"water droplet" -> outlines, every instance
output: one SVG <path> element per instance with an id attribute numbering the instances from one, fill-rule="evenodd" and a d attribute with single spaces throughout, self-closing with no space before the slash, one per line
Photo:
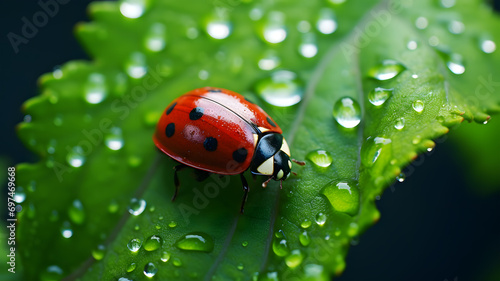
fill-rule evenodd
<path id="1" fill-rule="evenodd" d="M 84 155 L 82 147 L 78 146 L 74 146 L 68 153 L 66 159 L 69 165 L 70 165 L 75 168 L 80 167 L 85 163 L 86 159 Z"/>
<path id="2" fill-rule="evenodd" d="M 328 167 L 332 164 L 333 160 L 333 159 L 329 152 L 319 149 L 320 150 L 315 150 L 308 153 L 306 157 L 309 160 L 313 162 L 316 166 L 321 167 Z"/>
<path id="3" fill-rule="evenodd" d="M 406 177 L 404 173 L 400 173 L 396 178 L 396 180 L 400 182 L 405 182 L 403 181 L 407 178 Z"/>
<path id="4" fill-rule="evenodd" d="M 301 264 L 303 260 L 303 256 L 300 250 L 299 249 L 295 249 L 297 250 L 294 250 L 285 258 L 285 262 L 288 267 L 293 269 L 294 268 L 295 268 Z"/>
<path id="5" fill-rule="evenodd" d="M 73 231 L 71 227 L 71 224 L 67 221 L 63 222 L 61 232 L 61 233 L 64 238 L 71 238 L 73 235 Z"/>
<path id="6" fill-rule="evenodd" d="M 51 265 L 50 267 L 49 265 L 45 271 L 41 273 L 40 280 L 43 281 L 58 281 L 63 279 L 63 271 L 59 266 L 55 265 Z"/>
<path id="7" fill-rule="evenodd" d="M 320 212 L 320 213 L 317 214 L 315 218 L 316 223 L 320 226 L 322 226 L 326 223 L 327 217 L 326 215 Z"/>
<path id="8" fill-rule="evenodd" d="M 441 0 L 440 3 L 443 8 L 450 8 L 454 6 L 456 2 L 456 0 Z"/>
<path id="9" fill-rule="evenodd" d="M 283 257 L 287 255 L 288 255 L 289 251 L 286 239 L 280 238 L 274 238 L 273 240 L 272 249 L 273 247 L 273 252 L 278 256 Z"/>
<path id="10" fill-rule="evenodd" d="M 357 235 L 359 231 L 359 225 L 357 223 L 353 222 L 352 221 L 349 225 L 347 232 L 347 234 L 351 237 L 353 237 Z"/>
<path id="11" fill-rule="evenodd" d="M 132 78 L 138 79 L 143 77 L 147 72 L 146 57 L 143 53 L 137 52 L 133 52 L 130 56 L 129 60 L 126 64 L 126 71 L 128 75 Z"/>
<path id="12" fill-rule="evenodd" d="M 459 34 L 463 33 L 465 29 L 465 26 L 461 21 L 453 20 L 449 22 L 448 29 L 451 33 L 455 34 Z"/>
<path id="13" fill-rule="evenodd" d="M 164 24 L 160 23 L 155 23 L 153 24 L 152 24 L 147 34 L 146 34 L 144 43 L 146 48 L 147 49 L 153 52 L 157 52 L 161 51 L 165 48 L 166 44 L 166 28 Z"/>
<path id="14" fill-rule="evenodd" d="M 142 199 L 132 198 L 130 201 L 130 203 L 128 209 L 129 213 L 135 216 L 142 214 L 146 207 L 146 201 Z"/>
<path id="15" fill-rule="evenodd" d="M 101 102 L 106 98 L 107 94 L 107 90 L 105 80 L 105 75 L 98 73 L 93 73 L 89 75 L 88 80 L 85 86 L 85 98 L 88 103 L 93 104 L 97 104 Z"/>
<path id="16" fill-rule="evenodd" d="M 335 119 L 339 124 L 345 128 L 353 128 L 357 126 L 361 121 L 361 110 L 360 106 L 358 102 L 349 97 L 345 97 L 338 99 L 333 108 L 333 115 Z"/>
<path id="17" fill-rule="evenodd" d="M 120 5 L 120 11 L 123 16 L 133 19 L 141 17 L 144 13 L 146 8 L 146 0 L 123 0 Z"/>
<path id="18" fill-rule="evenodd" d="M 98 245 L 96 249 L 92 250 L 92 256 L 93 256 L 95 260 L 99 260 L 103 259 L 103 258 L 105 254 L 105 250 L 106 250 L 105 246 L 101 244 L 102 245 Z"/>
<path id="19" fill-rule="evenodd" d="M 415 145 L 419 144 L 421 140 L 421 136 L 419 135 L 415 136 L 412 140 L 412 143 Z"/>
<path id="20" fill-rule="evenodd" d="M 368 97 L 370 103 L 376 106 L 380 106 L 380 105 L 384 104 L 387 99 L 392 96 L 394 90 L 393 88 L 387 89 L 379 87 L 376 88 L 369 92 Z"/>
<path id="21" fill-rule="evenodd" d="M 119 205 L 117 201 L 113 199 L 112 199 L 109 205 L 108 206 L 108 211 L 111 213 L 116 213 L 118 211 L 119 207 Z"/>
<path id="22" fill-rule="evenodd" d="M 80 200 L 77 199 L 72 202 L 72 204 L 68 210 L 68 215 L 71 221 L 76 224 L 81 224 L 84 222 L 85 218 L 85 212 L 83 206 L 83 205 Z"/>
<path id="23" fill-rule="evenodd" d="M 182 261 L 180 259 L 176 257 L 175 259 L 174 257 L 172 262 L 174 266 L 178 267 L 182 266 Z"/>
<path id="24" fill-rule="evenodd" d="M 417 42 L 413 40 L 409 41 L 407 44 L 407 48 L 410 50 L 416 50 L 418 46 Z"/>
<path id="25" fill-rule="evenodd" d="M 463 59 L 462 55 L 456 53 L 451 53 L 453 54 L 450 54 L 447 63 L 446 61 L 448 69 L 453 73 L 457 75 L 463 74 L 465 72 L 465 68 Z"/>
<path id="26" fill-rule="evenodd" d="M 57 211 L 56 210 L 52 210 L 50 215 L 49 217 L 49 221 L 54 222 L 58 220 L 59 219 L 59 215 Z"/>
<path id="27" fill-rule="evenodd" d="M 121 129 L 117 127 L 112 127 L 110 130 L 109 135 L 108 133 L 105 137 L 105 143 L 108 148 L 115 151 L 119 150 L 123 147 L 124 143 L 124 142 Z"/>
<path id="28" fill-rule="evenodd" d="M 405 119 L 402 117 L 397 119 L 395 124 L 394 127 L 398 130 L 402 130 L 404 128 L 405 124 Z"/>
<path id="29" fill-rule="evenodd" d="M 162 242 L 160 237 L 156 235 L 153 235 L 146 239 L 146 240 L 144 243 L 144 249 L 147 251 L 154 251 L 161 247 Z"/>
<path id="30" fill-rule="evenodd" d="M 249 241 L 243 241 L 242 244 L 243 247 L 247 247 L 249 243 L 247 242 Z"/>
<path id="31" fill-rule="evenodd" d="M 287 32 L 285 26 L 285 16 L 283 12 L 273 11 L 268 14 L 267 20 L 263 28 L 263 36 L 266 41 L 273 44 L 279 43 L 285 40 L 287 36 Z"/>
<path id="32" fill-rule="evenodd" d="M 177 225 L 178 224 L 174 221 L 171 221 L 168 226 L 171 228 L 175 228 Z"/>
<path id="33" fill-rule="evenodd" d="M 302 245 L 304 246 L 308 246 L 310 244 L 311 240 L 311 239 L 308 234 L 307 231 L 303 231 L 299 236 L 299 240 Z"/>
<path id="34" fill-rule="evenodd" d="M 221 13 L 219 12 L 214 14 L 207 20 L 206 27 L 206 31 L 212 38 L 217 39 L 223 39 L 227 38 L 230 34 L 232 29 L 231 24 L 227 18 L 227 17 L 226 13 Z"/>
<path id="35" fill-rule="evenodd" d="M 271 50 L 267 50 L 258 62 L 258 65 L 260 69 L 265 70 L 272 70 L 279 66 L 281 62 L 275 51 Z"/>
<path id="36" fill-rule="evenodd" d="M 489 54 L 495 52 L 496 48 L 496 45 L 494 41 L 487 39 L 486 40 L 482 40 L 480 43 L 480 47 L 483 52 Z"/>
<path id="37" fill-rule="evenodd" d="M 299 52 L 303 57 L 307 58 L 311 58 L 315 56 L 318 52 L 318 46 L 317 46 L 315 37 L 313 33 L 306 33 L 302 35 L 302 39 L 300 44 L 299 47 Z"/>
<path id="38" fill-rule="evenodd" d="M 237 269 L 241 271 L 244 269 L 244 265 L 241 263 L 240 262 L 237 266 Z"/>
<path id="39" fill-rule="evenodd" d="M 316 26 L 319 32 L 323 34 L 330 34 L 336 31 L 338 26 L 337 23 L 335 16 L 332 10 L 327 8 L 324 8 L 320 10 L 318 21 L 317 20 Z"/>
<path id="40" fill-rule="evenodd" d="M 130 251 L 135 253 L 136 252 L 140 249 L 142 245 L 142 241 L 140 239 L 136 238 L 133 239 L 132 239 L 127 243 L 127 247 Z"/>
<path id="41" fill-rule="evenodd" d="M 305 229 L 306 229 L 312 225 L 312 221 L 307 219 L 306 219 L 301 223 L 301 227 Z"/>
<path id="42" fill-rule="evenodd" d="M 130 273 L 131 272 L 132 272 L 136 269 L 137 265 L 136 263 L 132 263 L 127 267 L 126 271 Z"/>
<path id="43" fill-rule="evenodd" d="M 169 252 L 165 251 L 162 254 L 161 258 L 160 258 L 162 262 L 168 262 L 169 258 L 170 260 L 171 254 Z"/>
<path id="44" fill-rule="evenodd" d="M 143 272 L 145 276 L 150 278 L 154 276 L 158 271 L 158 269 L 154 263 L 150 262 L 145 265 L 144 270 Z"/>
<path id="45" fill-rule="evenodd" d="M 134 227 L 134 230 L 138 231 L 140 228 L 140 226 L 136 224 Z"/>
<path id="46" fill-rule="evenodd" d="M 256 91 L 265 101 L 272 105 L 280 107 L 286 107 L 294 105 L 301 101 L 303 94 L 302 83 L 294 72 L 284 70 L 280 70 L 272 73 L 270 76 L 259 81 L 256 85 Z"/>
<path id="47" fill-rule="evenodd" d="M 297 26 L 297 30 L 301 33 L 308 33 L 311 29 L 311 25 L 308 21 L 304 20 L 302 20 L 298 22 Z"/>
<path id="48" fill-rule="evenodd" d="M 383 81 L 391 79 L 395 77 L 401 73 L 402 71 L 406 70 L 406 67 L 400 63 L 396 61 L 392 60 L 384 60 L 381 64 L 376 66 L 372 68 L 368 71 L 368 76 L 380 81 Z"/>
<path id="49" fill-rule="evenodd" d="M 329 201 L 332 207 L 337 211 L 345 213 L 352 216 L 356 215 L 358 213 L 359 205 L 359 191 L 357 186 L 357 182 L 349 180 L 347 181 L 333 181 L 325 186 L 321 191 L 321 192 Z"/>
<path id="50" fill-rule="evenodd" d="M 56 79 L 60 79 L 62 78 L 64 73 L 63 73 L 62 69 L 58 66 L 56 67 L 55 67 L 52 73 L 52 74 L 55 80 Z"/>
<path id="51" fill-rule="evenodd" d="M 199 232 L 194 232 L 185 235 L 179 240 L 176 242 L 176 246 L 180 249 L 185 250 L 192 251 L 211 252 L 214 247 L 214 242 L 212 237 L 207 234 Z"/>
<path id="52" fill-rule="evenodd" d="M 428 24 L 428 21 L 426 17 L 419 17 L 416 19 L 415 26 L 419 29 L 423 29 L 427 28 Z"/>
<path id="53" fill-rule="evenodd" d="M 23 187 L 19 186 L 15 189 L 14 201 L 19 204 L 20 203 L 24 202 L 26 198 L 26 193 L 24 191 Z"/>
<path id="54" fill-rule="evenodd" d="M 413 110 L 414 109 L 416 112 L 421 113 L 424 109 L 424 104 L 421 100 L 417 100 L 412 103 Z"/>
<path id="55" fill-rule="evenodd" d="M 342 234 L 342 232 L 340 228 L 336 228 L 335 232 L 334 233 L 335 236 L 338 237 Z"/>
<path id="56" fill-rule="evenodd" d="M 259 7 L 255 7 L 251 9 L 249 13 L 249 16 L 251 20 L 256 21 L 260 20 L 263 16 L 263 10 Z"/>
<path id="57" fill-rule="evenodd" d="M 365 141 L 361 148 L 361 153 L 362 157 L 361 157 L 363 164 L 367 167 L 372 167 L 376 162 L 380 156 L 380 155 L 384 154 L 386 159 L 391 156 L 391 143 L 392 143 L 391 139 L 386 138 L 382 137 L 368 137 Z"/>

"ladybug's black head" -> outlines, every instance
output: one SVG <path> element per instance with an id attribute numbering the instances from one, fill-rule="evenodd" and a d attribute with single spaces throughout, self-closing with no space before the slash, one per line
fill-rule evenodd
<path id="1" fill-rule="evenodd" d="M 258 175 L 265 175 L 270 176 L 275 180 L 285 180 L 290 173 L 291 169 L 290 153 L 288 145 L 282 135 L 277 133 L 270 133 L 261 137 L 256 145 L 254 157 L 251 166 L 251 172 Z"/>

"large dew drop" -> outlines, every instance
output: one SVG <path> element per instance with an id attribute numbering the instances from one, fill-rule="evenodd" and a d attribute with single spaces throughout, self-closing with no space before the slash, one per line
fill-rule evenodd
<path id="1" fill-rule="evenodd" d="M 294 268 L 295 268 L 301 264 L 303 260 L 303 255 L 299 249 L 295 249 L 297 250 L 293 250 L 285 259 L 285 262 L 288 267 L 293 269 Z"/>
<path id="2" fill-rule="evenodd" d="M 120 11 L 123 16 L 133 19 L 141 17 L 144 13 L 146 8 L 146 0 L 123 0 L 120 5 Z"/>
<path id="3" fill-rule="evenodd" d="M 329 152 L 319 149 L 320 150 L 315 150 L 308 153 L 306 157 L 309 160 L 314 164 L 319 167 L 325 168 L 330 166 L 332 164 L 333 160 L 333 159 Z"/>
<path id="4" fill-rule="evenodd" d="M 269 51 L 264 52 L 263 56 L 259 59 L 258 64 L 259 68 L 263 70 L 272 70 L 279 66 L 281 62 L 280 58 L 279 57 L 276 52 L 272 50 L 267 50 Z"/>
<path id="5" fill-rule="evenodd" d="M 209 36 L 215 39 L 224 39 L 226 38 L 230 35 L 231 31 L 231 24 L 225 15 L 221 13 L 216 13 L 218 14 L 213 15 L 207 20 L 205 28 L 206 28 L 206 32 L 210 35 Z"/>
<path id="6" fill-rule="evenodd" d="M 353 128 L 357 126 L 361 121 L 361 110 L 360 106 L 358 102 L 349 97 L 343 97 L 338 100 L 334 105 L 333 110 L 333 116 L 340 125 L 345 128 Z"/>
<path id="7" fill-rule="evenodd" d="M 270 76 L 259 81 L 256 85 L 256 90 L 260 97 L 270 104 L 279 107 L 286 107 L 294 105 L 301 101 L 303 93 L 302 83 L 294 72 L 284 70 L 280 70 L 272 73 Z"/>
<path id="8" fill-rule="evenodd" d="M 160 237 L 156 235 L 151 235 L 144 243 L 144 249 L 147 251 L 154 251 L 160 248 L 162 243 L 161 239 Z"/>
<path id="9" fill-rule="evenodd" d="M 145 37 L 144 42 L 146 49 L 147 49 L 153 52 L 157 52 L 161 51 L 165 48 L 166 44 L 166 28 L 164 24 L 160 23 L 155 23 L 153 24 L 152 24 L 148 32 Z"/>
<path id="10" fill-rule="evenodd" d="M 127 247 L 131 252 L 135 253 L 135 252 L 139 251 L 142 245 L 142 241 L 139 239 L 137 238 L 133 238 L 135 239 L 131 239 L 127 244 Z"/>
<path id="11" fill-rule="evenodd" d="M 80 200 L 76 199 L 72 203 L 68 210 L 68 215 L 70 219 L 73 223 L 81 225 L 84 222 L 85 218 L 85 212 L 84 210 L 83 205 Z"/>
<path id="12" fill-rule="evenodd" d="M 106 98 L 107 94 L 107 90 L 105 80 L 105 75 L 98 73 L 93 73 L 89 75 L 88 80 L 84 88 L 86 101 L 91 104 L 97 104 L 101 102 Z"/>
<path id="13" fill-rule="evenodd" d="M 315 56 L 318 52 L 318 47 L 316 43 L 315 35 L 312 33 L 306 33 L 302 35 L 302 39 L 301 42 L 299 46 L 299 52 L 303 57 L 307 58 L 311 58 Z"/>
<path id="14" fill-rule="evenodd" d="M 323 34 L 330 34 L 336 31 L 338 26 L 336 21 L 335 16 L 332 10 L 327 8 L 324 8 L 320 10 L 320 12 L 319 17 L 316 24 L 316 29 Z"/>
<path id="15" fill-rule="evenodd" d="M 122 134 L 122 130 L 118 127 L 112 127 L 110 130 L 109 135 L 108 133 L 105 137 L 105 143 L 108 148 L 112 150 L 119 150 L 123 147 L 124 143 L 124 142 Z"/>
<path id="16" fill-rule="evenodd" d="M 412 107 L 417 113 L 421 113 L 424 109 L 424 104 L 421 100 L 417 100 L 412 103 Z"/>
<path id="17" fill-rule="evenodd" d="M 154 263 L 150 262 L 145 265 L 144 270 L 143 272 L 145 276 L 150 278 L 154 276 L 158 271 L 158 269 Z"/>
<path id="18" fill-rule="evenodd" d="M 333 181 L 324 187 L 321 192 L 329 201 L 333 208 L 337 211 L 345 213 L 353 216 L 358 213 L 359 205 L 359 193 L 357 183 L 353 181 Z"/>
<path id="19" fill-rule="evenodd" d="M 66 159 L 69 165 L 76 168 L 80 167 L 85 163 L 86 159 L 82 147 L 78 146 L 74 146 L 69 152 L 66 157 Z"/>
<path id="20" fill-rule="evenodd" d="M 268 42 L 274 44 L 279 43 L 285 40 L 287 36 L 287 32 L 285 26 L 285 17 L 284 13 L 276 11 L 269 12 L 269 14 L 263 28 L 263 38 Z"/>
<path id="21" fill-rule="evenodd" d="M 138 79 L 143 77 L 147 72 L 146 58 L 144 54 L 139 52 L 135 52 L 130 55 L 130 57 L 125 66 L 126 71 L 128 75 L 132 78 Z"/>
<path id="22" fill-rule="evenodd" d="M 376 106 L 379 106 L 385 103 L 387 99 L 391 97 L 394 90 L 393 88 L 387 89 L 379 87 L 376 88 L 369 92 L 368 97 L 370 103 Z"/>
<path id="23" fill-rule="evenodd" d="M 214 247 L 214 242 L 212 237 L 205 233 L 199 232 L 190 233 L 185 235 L 180 239 L 176 243 L 177 248 L 184 250 L 190 251 L 211 252 Z"/>
<path id="24" fill-rule="evenodd" d="M 135 216 L 142 214 L 146 207 L 146 201 L 142 199 L 132 198 L 129 205 L 128 209 L 129 213 Z"/>
<path id="25" fill-rule="evenodd" d="M 395 77 L 405 70 L 406 68 L 404 65 L 396 61 L 392 60 L 384 60 L 381 64 L 376 66 L 372 68 L 368 71 L 368 76 L 380 81 L 383 81 L 391 79 Z"/>

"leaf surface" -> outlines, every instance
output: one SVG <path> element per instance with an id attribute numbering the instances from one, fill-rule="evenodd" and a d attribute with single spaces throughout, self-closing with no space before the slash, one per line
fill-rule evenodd
<path id="1" fill-rule="evenodd" d="M 19 125 L 19 136 L 41 159 L 39 163 L 18 165 L 19 183 L 27 192 L 17 236 L 24 246 L 21 252 L 28 279 L 116 280 L 122 277 L 132 280 L 145 280 L 154 272 L 157 279 L 186 280 L 186 276 L 199 280 L 326 280 L 345 269 L 344 259 L 350 243 L 356 243 L 359 235 L 381 217 L 373 201 L 401 174 L 401 169 L 421 153 L 434 147 L 434 140 L 465 119 L 482 123 L 490 118 L 488 114 L 499 111 L 498 82 L 499 53 L 484 41 L 499 42 L 498 18 L 479 1 L 470 1 L 447 8 L 434 1 L 383 1 L 371 4 L 354 0 L 335 5 L 322 1 L 291 1 L 287 4 L 253 1 L 210 3 L 199 1 L 189 5 L 176 1 L 128 1 L 122 2 L 97 2 L 89 7 L 93 22 L 77 26 L 77 35 L 94 60 L 69 62 L 60 69 L 40 78 L 41 95 L 26 102 L 24 109 L 33 121 Z M 238 213 L 242 192 L 240 178 L 211 176 L 206 181 L 197 182 L 190 171 L 181 171 L 181 190 L 175 202 L 170 201 L 173 191 L 173 161 L 157 152 L 151 139 L 158 117 L 171 100 L 192 89 L 205 86 L 223 87 L 239 92 L 263 107 L 283 128 L 294 158 L 307 160 L 306 167 L 293 167 L 298 176 L 291 176 L 280 191 L 277 182 L 261 189 L 262 178 L 253 179 L 247 174 L 251 189 L 244 215 Z M 359 103 L 361 124 L 349 129 L 338 124 L 332 115 L 334 105 L 340 101 Z M 279 98 L 279 89 L 298 89 L 302 100 L 296 105 L 279 107 L 265 102 L 266 98 Z M 382 105 L 374 105 L 369 93 L 379 87 L 392 90 Z M 127 245 L 133 238 L 142 241 L 139 251 L 131 251 Z M 198 238 L 198 242 L 176 246 L 187 235 Z M 133 198 L 147 205 L 139 212 Z M 284 34 L 284 42 L 270 43 Z M 317 47 L 317 55 L 303 45 Z M 279 85 L 276 72 L 286 81 Z M 279 102 L 290 102 L 290 96 L 284 96 Z M 160 238 L 160 248 L 155 247 L 156 236 Z M 141 214 L 132 215 L 129 207 Z"/>

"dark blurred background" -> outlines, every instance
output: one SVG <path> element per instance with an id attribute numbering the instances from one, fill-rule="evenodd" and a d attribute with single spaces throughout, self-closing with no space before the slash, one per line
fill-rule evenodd
<path id="1" fill-rule="evenodd" d="M 399 183 L 386 190 L 377 203 L 382 215 L 380 221 L 360 237 L 359 245 L 352 246 L 348 254 L 346 271 L 337 281 L 365 280 L 430 280 L 434 281 L 477 280 L 500 280 L 500 192 L 476 193 L 470 179 L 465 177 L 471 164 L 458 154 L 453 139 L 457 137 L 452 130 L 447 140 L 437 146 L 433 153 L 423 156 L 421 163 L 403 183 Z M 20 44 L 19 54 L 14 54 L 7 38 L 7 32 L 20 29 L 22 17 L 32 15 L 40 9 L 36 1 L 2 1 L 0 9 L 3 13 L 0 27 L 3 38 L 1 42 L 2 63 L 0 69 L 2 82 L 1 107 L 0 111 L 2 143 L 0 147 L 0 167 L 11 166 L 21 162 L 33 162 L 37 160 L 35 156 L 25 149 L 16 136 L 15 127 L 24 117 L 20 110 L 22 103 L 29 98 L 38 94 L 36 81 L 41 74 L 52 71 L 54 67 L 76 59 L 89 59 L 73 35 L 73 28 L 78 21 L 89 21 L 85 11 L 90 0 L 78 0 L 59 6 L 64 11 L 49 19 L 49 23 L 38 31 L 37 35 L 26 44 Z M 496 11 L 500 10 L 500 1 L 493 1 Z"/>

